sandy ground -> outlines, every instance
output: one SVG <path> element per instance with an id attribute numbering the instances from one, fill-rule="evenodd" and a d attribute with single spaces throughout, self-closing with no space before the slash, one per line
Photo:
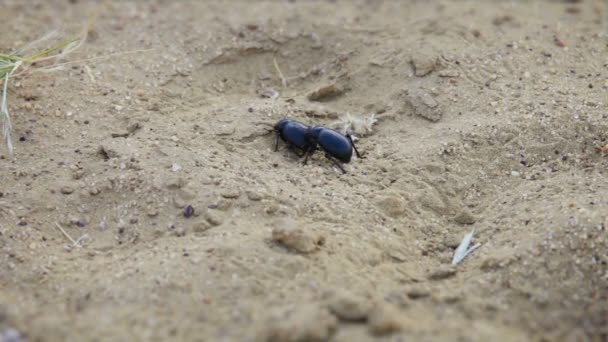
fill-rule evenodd
<path id="1" fill-rule="evenodd" d="M 608 337 L 608 178 L 608 157 L 596 148 L 607 144 L 608 4 L 602 1 L 154 1 L 115 1 L 102 9 L 85 45 L 68 60 L 106 57 L 73 64 L 59 71 L 21 78 L 11 84 L 10 96 L 16 152 L 12 158 L 3 146 L 0 156 L 0 341 L 63 341 L 190 340 L 203 341 L 606 341 Z M 377 118 L 370 131 L 354 126 L 358 149 L 366 156 L 348 163 L 342 176 L 320 152 L 305 166 L 284 148 L 275 153 L 271 125 L 286 116 L 314 125 L 331 125 L 350 118 Z M 98 4 L 88 1 L 2 1 L 0 51 L 10 51 L 61 25 L 70 33 L 81 29 Z M 464 235 L 474 229 L 479 248 L 457 267 L 451 266 L 452 254 Z M 139 50 L 144 52 L 112 57 L 108 55 Z M 188 205 L 195 209 L 191 218 L 183 214 Z"/>

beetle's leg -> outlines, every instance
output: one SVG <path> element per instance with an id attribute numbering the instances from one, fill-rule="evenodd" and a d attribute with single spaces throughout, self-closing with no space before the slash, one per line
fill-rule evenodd
<path id="1" fill-rule="evenodd" d="M 297 153 L 299 152 L 294 148 L 291 150 L 296 154 L 298 158 L 302 158 L 306 153 L 306 151 L 302 151 L 301 153 Z"/>
<path id="2" fill-rule="evenodd" d="M 347 173 L 343 166 L 334 158 L 328 154 L 326 154 L 326 157 L 336 166 L 341 170 L 343 174 L 345 174 Z"/>
<path id="3" fill-rule="evenodd" d="M 280 135 L 278 131 L 276 135 L 275 151 L 276 152 L 278 151 L 279 137 Z"/>
<path id="4" fill-rule="evenodd" d="M 306 154 L 304 161 L 303 160 L 303 165 L 306 165 L 307 163 L 308 158 L 313 154 L 314 154 L 316 147 L 311 145 L 308 149 L 307 151 L 306 149 L 305 156 Z"/>
<path id="5" fill-rule="evenodd" d="M 350 142 L 352 147 L 353 147 L 358 158 L 362 159 L 363 158 L 358 151 L 350 134 L 347 134 L 346 136 Z"/>
<path id="6" fill-rule="evenodd" d="M 307 151 L 308 150 L 303 150 L 301 149 L 292 144 L 289 144 L 288 146 L 288 150 L 294 153 L 298 158 L 302 158 L 305 154 Z M 300 152 L 299 154 L 298 149 L 299 149 L 303 152 Z"/>
<path id="7" fill-rule="evenodd" d="M 312 153 L 311 152 L 311 148 L 309 148 L 305 153 L 305 158 L 303 162 L 303 165 L 306 165 L 309 157 Z"/>

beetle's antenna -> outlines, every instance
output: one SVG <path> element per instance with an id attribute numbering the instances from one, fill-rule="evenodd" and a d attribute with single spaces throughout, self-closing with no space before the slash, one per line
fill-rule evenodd
<path id="1" fill-rule="evenodd" d="M 345 174 L 347 173 L 343 166 L 334 158 L 331 156 L 327 154 L 326 153 L 326 157 L 336 166 L 341 170 L 343 174 Z"/>
<path id="2" fill-rule="evenodd" d="M 359 152 L 358 151 L 354 143 L 350 134 L 347 134 L 346 136 L 350 142 L 355 151 L 356 154 L 358 158 L 363 159 L 363 158 Z"/>
<path id="3" fill-rule="evenodd" d="M 276 136 L 275 150 L 274 150 L 275 152 L 278 151 L 279 139 L 279 134 L 277 131 Z"/>

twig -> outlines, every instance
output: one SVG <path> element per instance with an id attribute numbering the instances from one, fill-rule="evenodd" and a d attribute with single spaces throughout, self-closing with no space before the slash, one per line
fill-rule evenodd
<path id="1" fill-rule="evenodd" d="M 85 233 L 86 234 L 81 235 L 74 243 L 72 246 L 73 247 L 82 247 L 82 245 L 80 245 L 80 242 L 85 239 L 88 239 L 89 237 L 89 235 Z"/>
<path id="2" fill-rule="evenodd" d="M 148 49 L 144 49 L 129 51 L 118 53 L 105 55 L 77 60 L 70 61 L 68 62 L 58 63 L 45 67 L 40 67 L 30 71 L 31 73 L 38 72 L 49 72 L 64 66 L 73 64 L 85 62 L 102 59 L 108 59 L 113 57 L 117 57 L 144 52 L 152 51 L 156 48 L 150 48 Z M 18 72 L 15 76 L 19 76 Z"/>
<path id="3" fill-rule="evenodd" d="M 287 88 L 287 81 L 279 67 L 278 62 L 277 64 L 276 58 L 273 58 L 273 60 L 274 66 L 277 72 L 278 73 L 282 83 L 283 87 Z"/>
<path id="4" fill-rule="evenodd" d="M 72 242 L 73 245 L 77 245 L 78 242 L 73 239 L 61 226 L 58 222 L 55 222 L 55 223 L 58 228 L 63 234 L 66 238 L 68 238 L 70 242 Z"/>
<path id="5" fill-rule="evenodd" d="M 84 68 L 92 83 L 96 83 L 96 80 L 93 74 L 91 69 L 88 65 L 84 65 Z"/>

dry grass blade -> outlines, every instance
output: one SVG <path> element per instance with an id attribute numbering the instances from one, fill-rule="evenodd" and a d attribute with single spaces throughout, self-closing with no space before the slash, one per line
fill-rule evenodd
<path id="1" fill-rule="evenodd" d="M 74 50 L 80 45 L 81 39 L 74 39 L 65 41 L 52 47 L 27 56 L 22 56 L 14 54 L 6 54 L 0 53 L 0 78 L 2 81 L 2 95 L 0 101 L 0 115 L 2 119 L 2 130 L 4 139 L 10 154 L 14 151 L 11 138 L 12 127 L 10 114 L 8 108 L 7 96 L 8 94 L 8 85 L 11 78 L 16 74 L 17 70 L 35 62 L 64 55 Z M 51 54 L 63 49 L 61 53 L 51 56 Z"/>

